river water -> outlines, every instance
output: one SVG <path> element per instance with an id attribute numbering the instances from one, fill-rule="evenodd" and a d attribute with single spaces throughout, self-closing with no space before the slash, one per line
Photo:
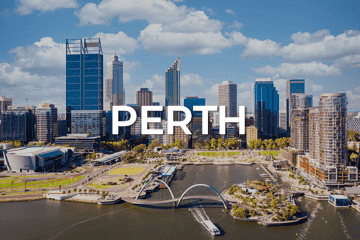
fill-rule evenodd
<path id="1" fill-rule="evenodd" d="M 307 212 L 310 217 L 308 221 L 299 225 L 279 227 L 265 227 L 256 223 L 233 220 L 220 203 L 201 202 L 196 206 L 222 230 L 222 236 L 214 237 L 197 221 L 191 208 L 191 202 L 183 202 L 181 208 L 171 208 L 171 204 L 160 207 L 147 207 L 135 206 L 128 203 L 106 206 L 78 203 L 46 200 L 26 202 L 0 203 L 0 239 L 153 239 L 169 239 L 173 240 L 192 239 L 271 239 L 360 239 L 360 214 L 352 209 L 336 209 L 324 201 L 319 202 L 301 198 L 300 206 L 303 211 Z M 208 165 L 204 166 L 186 166 L 183 170 L 179 170 L 170 185 L 175 197 L 179 197 L 189 187 L 197 183 L 202 183 L 210 185 L 220 192 L 230 187 L 232 184 L 249 180 L 263 180 L 255 166 L 245 166 L 231 165 L 225 166 Z M 199 187 L 189 190 L 188 195 L 215 195 L 213 191 L 204 187 Z M 161 189 L 151 195 L 150 199 L 167 199 L 171 198 L 167 189 Z"/>

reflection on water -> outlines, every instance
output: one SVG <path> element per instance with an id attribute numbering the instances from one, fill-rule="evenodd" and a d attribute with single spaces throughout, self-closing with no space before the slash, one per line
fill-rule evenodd
<path id="1" fill-rule="evenodd" d="M 311 239 L 360 239 L 360 231 L 358 231 L 358 225 L 360 221 L 360 213 L 350 209 L 337 209 L 331 206 L 325 201 L 319 202 L 301 197 L 300 206 L 310 216 L 309 220 L 300 225 L 276 227 L 265 227 L 253 222 L 245 222 L 232 219 L 219 201 L 215 205 L 210 201 L 200 201 L 196 203 L 189 201 L 182 203 L 200 206 L 208 218 L 222 230 L 223 235 L 219 237 L 214 237 L 198 223 L 189 209 L 190 205 L 184 208 L 174 209 L 170 203 L 167 208 L 134 206 L 128 203 L 106 206 L 68 202 L 62 202 L 47 200 L 12 203 L 0 203 L 1 216 L 0 221 L 1 239 L 153 239 L 208 239 L 212 238 L 231 239 Z M 197 183 L 203 183 L 212 186 L 219 192 L 229 188 L 232 184 L 249 180 L 263 180 L 259 175 L 256 166 L 242 166 L 234 165 L 226 166 L 206 165 L 204 166 L 187 166 L 182 170 L 178 171 L 170 186 L 175 197 L 179 197 L 189 187 Z M 217 195 L 211 190 L 204 187 L 197 187 L 189 191 L 187 196 L 196 195 Z M 166 188 L 151 194 L 150 199 L 168 199 L 172 197 Z"/>

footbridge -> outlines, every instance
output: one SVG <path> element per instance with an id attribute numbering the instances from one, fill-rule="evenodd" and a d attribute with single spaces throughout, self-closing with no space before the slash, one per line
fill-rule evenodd
<path id="1" fill-rule="evenodd" d="M 225 209 L 227 209 L 227 203 L 218 191 L 209 185 L 205 184 L 195 184 L 186 189 L 182 195 L 178 198 L 175 198 L 171 189 L 164 181 L 158 179 L 154 179 L 145 184 L 139 192 L 136 198 L 135 199 L 130 197 L 120 197 L 125 201 L 131 203 L 135 205 L 159 205 L 163 204 L 172 203 L 174 204 L 174 207 L 179 207 L 181 203 L 181 201 L 186 200 L 210 200 L 215 201 L 222 202 Z M 160 182 L 164 184 L 168 190 L 171 196 L 171 199 L 163 200 L 144 200 L 138 199 L 143 190 L 145 189 L 147 185 L 155 181 L 156 181 Z M 204 196 L 206 195 L 198 196 L 185 196 L 188 192 L 190 190 L 197 187 L 204 187 L 209 188 L 215 192 L 217 196 Z"/>

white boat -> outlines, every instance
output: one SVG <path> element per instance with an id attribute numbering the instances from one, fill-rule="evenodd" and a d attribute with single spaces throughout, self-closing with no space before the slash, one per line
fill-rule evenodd
<path id="1" fill-rule="evenodd" d="M 220 230 L 209 220 L 203 220 L 202 223 L 207 230 L 213 235 L 215 236 L 216 235 L 220 235 Z"/>

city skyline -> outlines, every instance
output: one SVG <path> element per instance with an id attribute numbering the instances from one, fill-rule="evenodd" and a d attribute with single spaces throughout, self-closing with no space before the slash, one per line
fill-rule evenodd
<path id="1" fill-rule="evenodd" d="M 88 37 L 101 38 L 104 55 L 104 65 L 111 60 L 115 51 L 124 62 L 124 87 L 127 93 L 126 103 L 135 103 L 137 90 L 145 86 L 154 92 L 154 100 L 164 106 L 164 71 L 178 54 L 182 59 L 181 90 L 180 104 L 186 96 L 196 96 L 207 98 L 207 104 L 216 105 L 218 100 L 216 95 L 218 86 L 223 81 L 232 81 L 238 85 L 238 105 L 244 105 L 251 109 L 251 86 L 256 78 L 269 77 L 273 80 L 280 97 L 279 109 L 283 109 L 286 95 L 286 80 L 302 78 L 306 81 L 306 93 L 314 96 L 314 103 L 318 102 L 321 93 L 342 92 L 348 93 L 349 111 L 360 110 L 360 86 L 358 74 L 360 37 L 358 30 L 360 16 L 356 11 L 358 5 L 357 1 L 316 3 L 310 6 L 310 2 L 284 4 L 263 2 L 264 4 L 227 2 L 221 8 L 213 1 L 172 2 L 164 1 L 164 7 L 167 11 L 162 16 L 153 0 L 146 2 L 135 11 L 133 4 L 117 1 L 113 8 L 109 8 L 109 1 L 89 2 L 70 0 L 68 5 L 36 4 L 30 0 L 20 0 L 16 6 L 15 1 L 7 1 L 2 6 L 2 23 L 0 30 L 4 34 L 3 49 L 0 55 L 0 95 L 13 99 L 13 105 L 26 105 L 28 99 L 29 105 L 35 106 L 47 102 L 55 104 L 61 113 L 65 113 L 65 102 L 66 76 L 65 44 L 67 38 L 78 39 Z M 334 19 L 334 13 L 341 17 Z M 107 74 L 105 65 L 103 76 Z"/>

